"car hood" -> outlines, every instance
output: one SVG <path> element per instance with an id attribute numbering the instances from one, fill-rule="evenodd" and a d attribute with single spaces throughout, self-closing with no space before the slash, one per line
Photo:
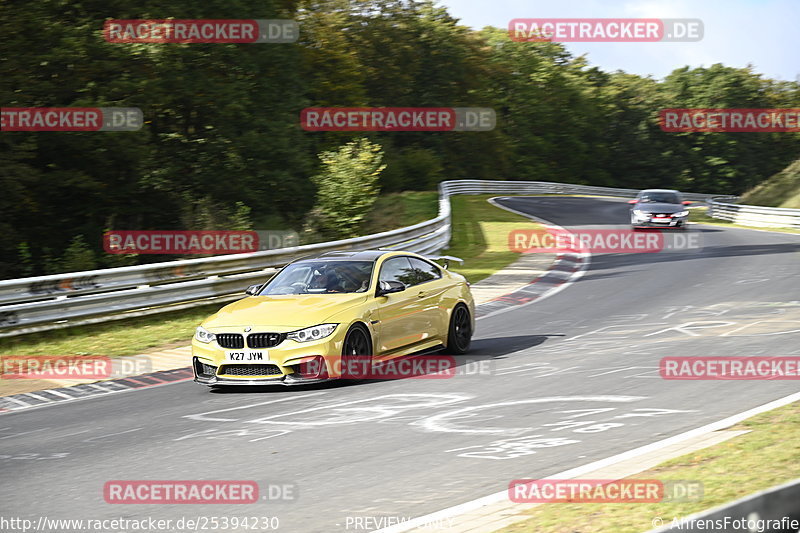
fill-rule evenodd
<path id="1" fill-rule="evenodd" d="M 251 296 L 225 306 L 203 323 L 204 327 L 213 328 L 239 326 L 273 326 L 299 328 L 320 324 L 336 313 L 359 303 L 366 301 L 367 295 L 349 293 L 347 294 L 297 295 Z"/>
<path id="2" fill-rule="evenodd" d="M 637 203 L 634 208 L 641 211 L 653 213 L 671 213 L 683 211 L 686 207 L 681 204 L 661 203 L 646 203 Z"/>

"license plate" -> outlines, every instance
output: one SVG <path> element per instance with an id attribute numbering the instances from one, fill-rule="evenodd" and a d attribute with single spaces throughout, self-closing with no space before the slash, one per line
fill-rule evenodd
<path id="1" fill-rule="evenodd" d="M 671 219 L 669 218 L 653 218 L 652 221 L 655 222 L 663 223 L 667 223 L 671 222 Z"/>
<path id="2" fill-rule="evenodd" d="M 269 361 L 268 351 L 265 350 L 251 351 L 244 350 L 246 351 L 230 351 L 226 352 L 226 361 L 237 362 L 254 362 Z"/>

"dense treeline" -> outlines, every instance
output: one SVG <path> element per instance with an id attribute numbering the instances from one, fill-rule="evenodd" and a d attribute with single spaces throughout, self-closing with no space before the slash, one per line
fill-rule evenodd
<path id="1" fill-rule="evenodd" d="M 699 192 L 740 193 L 785 167 L 800 151 L 800 135 L 783 133 L 677 134 L 661 132 L 657 123 L 658 110 L 665 107 L 800 107 L 800 83 L 767 80 L 751 70 L 714 65 L 707 68 L 678 68 L 662 81 L 589 67 L 585 58 L 571 56 L 560 43 L 513 43 L 502 28 L 471 31 L 435 4 L 398 0 L 40 0 L 4 0 L 0 6 L 0 33 L 3 37 L 0 100 L 3 107 L 117 106 L 142 108 L 147 122 L 142 131 L 121 133 L 3 133 L 0 138 L 0 278 L 35 275 L 81 268 L 115 266 L 143 259 L 102 254 L 101 235 L 106 229 L 177 229 L 300 228 L 315 203 L 314 175 L 320 168 L 320 152 L 333 150 L 360 135 L 383 147 L 386 167 L 379 177 L 382 192 L 429 188 L 445 178 L 530 179 L 626 187 L 672 187 Z M 309 106 L 430 106 L 493 107 L 497 114 L 497 128 L 493 132 L 379 133 L 308 133 L 299 128 L 299 111 Z M 292 18 L 301 23 L 301 38 L 297 44 L 112 44 L 104 41 L 101 30 L 105 19 L 168 18 Z"/>

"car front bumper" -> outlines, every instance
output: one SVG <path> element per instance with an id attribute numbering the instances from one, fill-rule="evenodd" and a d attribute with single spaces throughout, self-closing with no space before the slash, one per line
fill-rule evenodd
<path id="1" fill-rule="evenodd" d="M 212 387 L 217 386 L 262 386 L 275 385 L 288 386 L 321 383 L 334 380 L 334 378 L 310 378 L 300 377 L 297 373 L 276 375 L 267 377 L 238 377 L 212 375 L 208 375 L 198 372 L 197 358 L 193 358 L 194 378 L 195 382 Z"/>
<path id="2" fill-rule="evenodd" d="M 634 227 L 665 228 L 683 227 L 687 225 L 688 220 L 688 216 L 674 217 L 661 217 L 639 216 L 632 216 L 631 221 L 631 225 Z"/>
<path id="3" fill-rule="evenodd" d="M 227 349 L 219 346 L 216 341 L 209 343 L 202 343 L 196 339 L 192 339 L 192 365 L 195 382 L 210 386 L 245 385 L 293 385 L 324 382 L 337 377 L 334 373 L 334 366 L 329 359 L 340 356 L 347 329 L 346 325 L 340 325 L 332 335 L 318 341 L 302 343 L 286 339 L 273 347 L 261 349 L 244 348 L 240 349 Z M 300 376 L 299 366 L 321 356 L 325 359 L 328 374 L 324 379 Z M 239 351 L 265 351 L 266 360 L 261 361 L 233 361 L 226 359 L 226 353 Z M 284 333 L 277 328 L 266 328 L 258 327 L 258 331 L 267 331 Z M 240 327 L 230 333 L 242 333 Z M 228 333 L 228 331 L 215 330 L 215 333 Z"/>

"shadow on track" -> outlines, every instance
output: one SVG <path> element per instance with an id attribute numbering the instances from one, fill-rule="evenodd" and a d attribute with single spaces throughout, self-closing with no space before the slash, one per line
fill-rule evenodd
<path id="1" fill-rule="evenodd" d="M 503 358 L 508 355 L 525 349 L 543 344 L 550 337 L 564 337 L 563 333 L 549 335 L 527 335 L 478 339 L 473 341 L 469 352 L 465 355 L 453 356 L 456 375 L 450 377 L 459 377 L 458 370 L 469 365 L 475 365 L 485 361 L 491 361 Z M 421 376 L 415 377 L 399 377 L 395 379 L 340 379 L 316 384 L 286 386 L 282 385 L 244 385 L 213 387 L 209 391 L 213 394 L 244 394 L 304 392 L 331 389 L 341 387 L 363 386 L 387 382 L 421 379 L 447 379 Z M 442 351 L 438 353 L 429 353 L 405 356 L 398 359 L 409 359 L 429 357 L 440 358 L 447 356 L 446 352 Z"/>

